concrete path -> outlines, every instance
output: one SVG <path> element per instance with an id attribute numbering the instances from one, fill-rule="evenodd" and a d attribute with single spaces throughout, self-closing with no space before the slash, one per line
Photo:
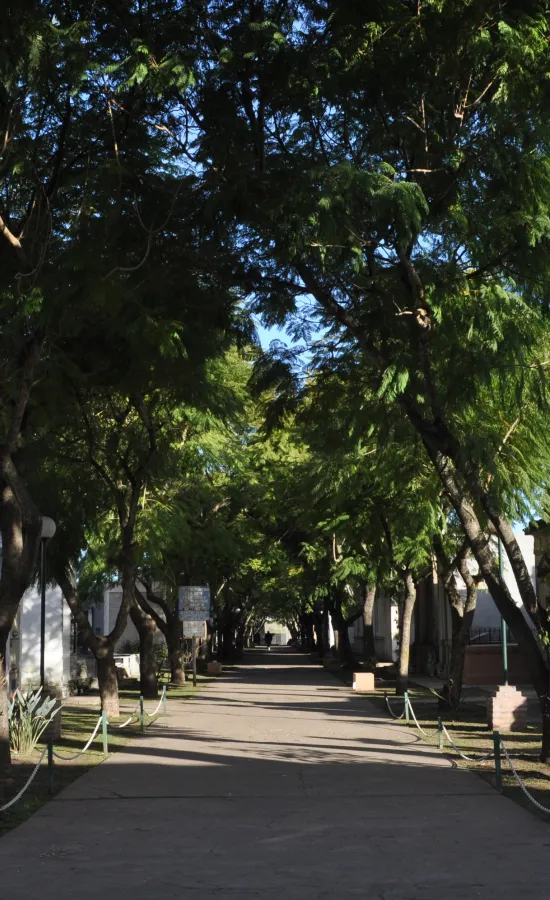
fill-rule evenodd
<path id="1" fill-rule="evenodd" d="M 382 900 L 506 900 L 550 898 L 550 827 L 500 795 L 475 776 L 452 766 L 439 752 L 420 742 L 415 733 L 383 718 L 364 698 L 358 697 L 299 654 L 263 651 L 249 655 L 247 665 L 231 672 L 190 701 L 169 705 L 170 717 L 67 789 L 24 825 L 0 840 L 0 900 L 129 900 L 227 898 L 277 900 L 342 900 L 361 897 Z"/>

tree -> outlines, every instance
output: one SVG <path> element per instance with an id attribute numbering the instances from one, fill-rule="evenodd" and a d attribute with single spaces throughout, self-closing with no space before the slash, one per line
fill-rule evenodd
<path id="1" fill-rule="evenodd" d="M 450 708 L 455 715 L 458 711 L 462 690 L 465 655 L 477 602 L 477 589 L 481 578 L 479 574 L 473 574 L 470 568 L 471 553 L 469 544 L 462 534 L 457 540 L 456 532 L 449 541 L 444 541 L 442 534 L 434 538 L 434 548 L 440 569 L 443 586 L 450 610 L 452 634 L 450 659 L 447 677 L 440 698 L 440 706 Z M 462 595 L 457 584 L 457 572 L 465 585 L 465 596 Z M 452 551 L 449 556 L 449 543 Z"/>
<path id="2" fill-rule="evenodd" d="M 145 597 L 139 597 L 142 606 L 153 618 L 167 640 L 172 680 L 179 684 L 185 679 L 181 628 L 178 611 L 178 589 L 180 585 L 208 585 L 211 591 L 212 615 L 216 619 L 221 595 L 237 571 L 244 552 L 244 541 L 240 535 L 243 498 L 246 492 L 246 479 L 243 472 L 248 427 L 247 410 L 250 399 L 246 388 L 250 373 L 250 348 L 242 353 L 234 348 L 211 361 L 208 378 L 219 393 L 217 403 L 187 412 L 186 440 L 171 452 L 165 480 L 150 489 L 144 523 L 140 578 L 146 589 Z"/>
<path id="3" fill-rule="evenodd" d="M 148 257 L 162 221 L 165 228 L 175 201 L 174 192 L 160 186 L 159 143 L 141 117 L 150 106 L 151 94 L 127 83 L 128 73 L 122 62 L 127 54 L 126 35 L 114 32 L 105 6 L 37 0 L 5 4 L 0 15 L 4 45 L 0 70 L 0 249 L 2 275 L 0 281 L 1 359 L 0 420 L 0 488 L 2 496 L 3 565 L 0 583 L 0 750 L 2 766 L 9 761 L 5 659 L 6 641 L 22 595 L 33 576 L 41 528 L 39 506 L 19 468 L 22 444 L 30 438 L 29 409 L 32 403 L 35 423 L 38 406 L 32 399 L 39 385 L 52 385 L 52 373 L 78 364 L 88 377 L 107 363 L 100 351 L 103 337 L 112 333 L 122 317 L 120 306 L 127 296 L 121 287 Z M 135 308 L 135 295 L 124 315 L 126 328 Z M 112 103 L 110 93 L 117 93 L 117 103 Z"/>
<path id="4" fill-rule="evenodd" d="M 515 383 L 516 401 L 507 408 L 507 430 L 522 410 L 522 390 L 531 371 L 544 387 L 546 377 L 541 332 L 546 333 L 549 182 L 548 173 L 548 97 L 538 87 L 545 77 L 548 18 L 545 2 L 483 2 L 467 8 L 454 4 L 380 4 L 373 10 L 335 1 L 325 8 L 313 3 L 205 5 L 198 14 L 204 27 L 193 32 L 196 85 L 177 101 L 197 125 L 197 156 L 216 204 L 235 220 L 254 304 L 271 321 L 293 320 L 296 333 L 307 334 L 304 318 L 328 335 L 318 350 L 336 368 L 348 353 L 416 431 L 463 527 L 484 580 L 525 655 L 543 713 L 543 758 L 550 758 L 550 701 L 546 614 L 537 601 L 507 513 L 508 508 L 493 479 L 496 435 L 481 442 L 472 423 L 482 392 Z M 486 525 L 501 537 L 537 638 L 515 605 L 497 567 Z M 528 480 L 534 469 L 527 463 L 523 474 Z M 180 31 L 181 46 L 190 49 Z"/>

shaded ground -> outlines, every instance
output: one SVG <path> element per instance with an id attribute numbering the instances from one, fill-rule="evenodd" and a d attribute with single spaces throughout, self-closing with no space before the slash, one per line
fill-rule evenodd
<path id="1" fill-rule="evenodd" d="M 87 742 L 94 730 L 100 714 L 100 695 L 88 694 L 80 697 L 71 697 L 62 705 L 62 736 L 53 747 L 63 758 L 55 757 L 54 764 L 53 790 L 51 790 L 48 775 L 47 756 L 43 757 L 40 768 L 22 797 L 11 807 L 0 815 L 0 837 L 26 820 L 44 804 L 91 768 L 104 760 L 101 728 L 88 750 L 76 758 L 72 758 Z M 117 751 L 140 733 L 139 717 L 126 727 L 119 729 L 117 725 L 126 721 L 139 702 L 139 688 L 119 690 L 121 701 L 121 717 L 113 721 L 108 734 L 108 752 Z M 42 754 L 45 745 L 39 744 L 31 756 L 21 758 L 12 753 L 12 764 L 7 784 L 0 805 L 14 797 L 26 784 Z M 174 700 L 183 700 L 194 694 L 195 690 L 190 681 L 183 685 L 168 685 L 168 705 Z M 146 700 L 145 705 L 145 726 L 150 727 L 152 719 L 150 713 L 158 708 L 158 701 Z M 199 687 L 211 679 L 199 675 Z M 163 714 L 161 705 L 159 715 Z"/>
<path id="2" fill-rule="evenodd" d="M 250 653 L 246 663 L 186 703 L 171 703 L 170 716 L 73 784 L 26 823 L 0 840 L 1 895 L 12 900 L 118 898 L 123 891 L 136 900 L 155 898 L 315 898 L 319 900 L 354 897 L 411 900 L 550 898 L 548 853 L 549 827 L 425 744 L 413 732 L 391 722 L 366 700 L 358 697 L 298 653 Z"/>

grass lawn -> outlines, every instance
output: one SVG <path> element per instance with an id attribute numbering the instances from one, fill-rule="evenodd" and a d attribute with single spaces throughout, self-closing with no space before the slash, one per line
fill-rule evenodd
<path id="1" fill-rule="evenodd" d="M 501 737 L 525 786 L 538 802 L 550 809 L 550 767 L 538 760 L 541 741 L 541 724 L 527 725 L 522 732 L 502 732 Z M 444 723 L 453 741 L 462 752 L 470 756 L 481 756 L 493 750 L 493 733 L 488 729 L 486 702 L 476 689 L 465 689 L 460 718 L 444 717 Z M 428 735 L 424 740 L 431 745 L 438 746 L 439 742 L 437 731 L 438 715 L 437 698 L 433 693 L 412 687 L 408 694 L 419 725 Z M 523 795 L 503 755 L 502 760 L 503 794 L 550 823 L 550 816 L 542 813 Z M 494 760 L 465 762 L 445 740 L 445 751 L 457 766 L 468 768 L 494 785 Z M 404 707 L 403 700 L 395 696 L 389 684 L 386 688 L 360 695 L 366 697 L 389 716 L 384 699 L 385 691 L 395 713 L 400 714 Z M 419 733 L 412 719 L 409 727 Z M 406 724 L 402 718 L 398 724 Z"/>
<path id="2" fill-rule="evenodd" d="M 55 758 L 53 793 L 49 793 L 47 761 L 45 757 L 27 792 L 10 808 L 0 815 L 0 836 L 25 821 L 54 795 L 106 758 L 103 753 L 102 732 L 100 728 L 88 751 L 73 760 Z M 87 743 L 97 723 L 100 713 L 97 695 L 88 695 L 81 698 L 68 698 L 62 707 L 61 738 L 54 745 L 54 750 L 62 754 L 73 755 Z M 31 758 L 12 757 L 12 764 L 9 779 L 1 805 L 9 800 L 22 788 L 36 764 L 44 748 L 41 744 Z M 119 749 L 141 733 L 139 719 L 122 729 L 108 728 L 108 746 L 109 754 Z M 212 679 L 197 675 L 197 689 L 193 688 L 191 680 L 180 686 L 167 686 L 167 702 L 186 700 L 203 687 Z M 124 722 L 139 702 L 139 687 L 123 687 L 119 692 L 121 704 L 121 718 L 112 721 L 114 725 Z M 159 701 L 147 700 L 144 704 L 146 728 L 162 715 L 162 705 L 157 716 L 153 718 L 150 714 L 156 707 Z"/>

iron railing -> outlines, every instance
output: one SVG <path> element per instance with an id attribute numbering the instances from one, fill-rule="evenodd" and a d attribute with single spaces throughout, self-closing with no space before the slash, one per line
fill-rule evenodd
<path id="1" fill-rule="evenodd" d="M 471 628 L 469 642 L 471 644 L 500 644 L 502 641 L 502 628 L 497 628 L 477 627 L 479 628 Z"/>

